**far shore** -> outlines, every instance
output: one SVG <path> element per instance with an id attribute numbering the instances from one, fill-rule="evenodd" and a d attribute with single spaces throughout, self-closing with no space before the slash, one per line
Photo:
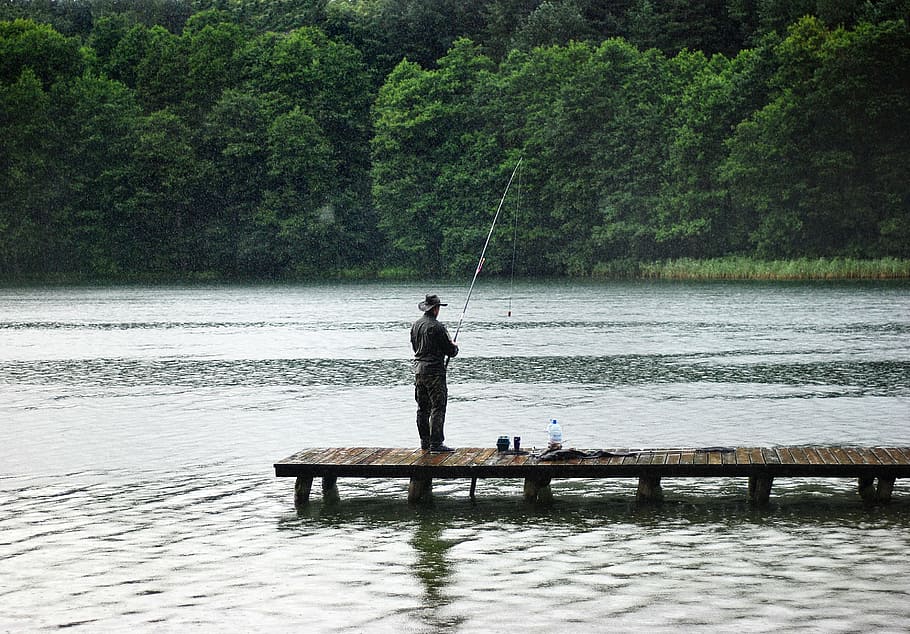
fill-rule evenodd
<path id="1" fill-rule="evenodd" d="M 646 262 L 623 260 L 604 263 L 587 272 L 556 276 L 514 275 L 520 279 L 588 280 L 754 281 L 785 281 L 910 280 L 910 259 L 887 258 L 873 259 L 838 258 L 804 258 L 784 260 L 764 260 L 745 257 L 726 257 L 707 259 L 675 259 Z M 74 273 L 55 273 L 12 275 L 0 273 L 0 285 L 9 286 L 36 285 L 198 284 L 243 283 L 323 283 L 337 281 L 355 282 L 364 281 L 457 280 L 463 276 L 431 275 L 404 267 L 366 268 L 330 270 L 317 274 L 291 274 L 267 277 L 225 275 L 215 272 L 144 272 L 97 276 Z M 506 273 L 487 277 L 507 277 Z"/>

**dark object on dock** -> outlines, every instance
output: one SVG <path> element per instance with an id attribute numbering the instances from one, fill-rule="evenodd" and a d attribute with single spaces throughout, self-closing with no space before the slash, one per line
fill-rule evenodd
<path id="1" fill-rule="evenodd" d="M 642 455 L 648 455 L 689 452 L 704 453 L 714 452 L 723 453 L 735 452 L 735 448 L 729 447 L 705 447 L 707 448 L 675 449 L 654 449 L 627 451 L 613 451 L 603 450 L 583 451 L 575 449 L 550 449 L 537 456 L 540 461 L 557 461 L 575 459 L 589 459 L 619 457 L 636 457 Z"/>
<path id="2" fill-rule="evenodd" d="M 303 450 L 273 465 L 277 477 L 296 477 L 295 504 L 301 507 L 308 502 L 314 477 L 322 477 L 324 498 L 328 501 L 338 500 L 337 477 L 378 478 L 410 478 L 409 503 L 430 498 L 433 478 L 471 478 L 470 494 L 473 499 L 478 478 L 524 478 L 525 499 L 545 503 L 553 500 L 549 482 L 555 478 L 639 478 L 637 496 L 640 501 L 656 501 L 662 499 L 661 479 L 665 477 L 747 477 L 749 500 L 757 504 L 768 503 L 774 477 L 857 477 L 861 498 L 868 504 L 889 502 L 896 478 L 910 478 L 910 447 L 869 447 L 803 446 L 799 447 L 745 448 L 723 447 L 586 451 L 570 450 L 559 459 L 547 460 L 524 451 L 499 452 L 493 448 L 463 448 L 446 454 L 430 454 L 419 449 L 373 448 L 320 448 Z"/>

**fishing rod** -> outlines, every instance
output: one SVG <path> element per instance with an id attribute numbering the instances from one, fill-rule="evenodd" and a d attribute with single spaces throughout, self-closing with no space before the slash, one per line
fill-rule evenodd
<path id="1" fill-rule="evenodd" d="M 457 325 L 454 336 L 452 340 L 454 344 L 456 341 L 465 316 L 476 281 L 484 263 L 486 251 L 490 242 L 494 229 L 510 187 L 523 159 L 520 157 L 510 177 L 497 209 L 496 213 L 492 222 L 476 268 L 473 277 L 460 318 Z M 451 356 L 445 360 L 447 366 Z"/>

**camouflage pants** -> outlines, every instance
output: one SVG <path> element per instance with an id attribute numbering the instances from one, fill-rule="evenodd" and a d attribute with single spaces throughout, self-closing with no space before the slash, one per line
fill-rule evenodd
<path id="1" fill-rule="evenodd" d="M 415 399 L 417 403 L 417 426 L 422 448 L 443 444 L 444 439 L 444 427 L 447 399 L 447 387 L 445 374 L 416 374 L 415 379 Z"/>

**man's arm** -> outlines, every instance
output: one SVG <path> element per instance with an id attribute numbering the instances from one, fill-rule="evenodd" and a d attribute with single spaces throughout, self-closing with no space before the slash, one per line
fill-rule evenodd
<path id="1" fill-rule="evenodd" d="M 449 357 L 455 357 L 458 353 L 458 346 L 451 339 L 446 328 L 441 325 L 440 333 L 441 337 L 440 338 L 441 346 L 445 353 Z"/>

